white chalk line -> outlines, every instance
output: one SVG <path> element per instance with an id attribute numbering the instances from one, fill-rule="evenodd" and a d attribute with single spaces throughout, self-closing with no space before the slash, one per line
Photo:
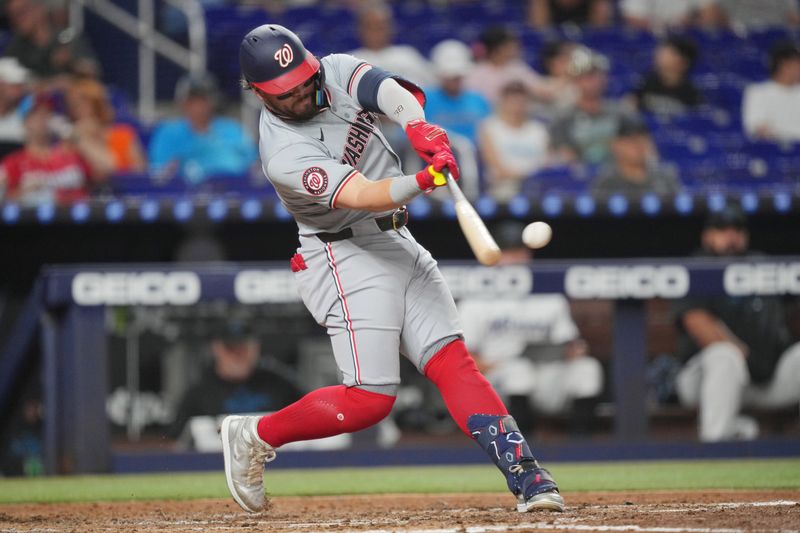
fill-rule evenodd
<path id="1" fill-rule="evenodd" d="M 348 530 L 360 533 L 382 533 L 386 532 L 403 533 L 477 533 L 526 529 L 543 530 L 564 530 L 610 532 L 623 531 L 665 533 L 800 533 L 800 530 L 776 529 L 708 528 L 674 527 L 653 527 L 634 525 L 602 525 L 580 524 L 581 517 L 564 517 L 556 517 L 553 522 L 542 522 L 519 524 L 501 524 L 469 526 L 465 528 L 410 529 L 396 529 Z M 723 510 L 747 507 L 776 507 L 800 505 L 800 502 L 788 500 L 775 500 L 752 502 L 726 502 L 703 504 L 676 503 L 672 504 L 655 503 L 641 504 L 595 504 L 574 508 L 578 512 L 588 510 L 633 510 L 661 513 L 669 513 Z M 240 519 L 242 515 L 224 514 L 217 518 L 161 520 L 152 519 L 140 520 L 115 518 L 112 525 L 96 525 L 92 527 L 115 531 L 121 526 L 131 526 L 164 528 L 187 526 L 194 530 L 240 530 L 243 524 L 230 525 L 230 520 Z M 334 528 L 366 526 L 380 522 L 389 527 L 411 520 L 419 520 L 425 517 L 411 517 L 398 519 L 340 519 L 305 523 L 293 522 L 289 519 L 278 520 L 270 518 L 266 520 L 270 526 L 303 531 L 310 533 L 328 528 Z M 461 515 L 472 512 L 512 512 L 505 508 L 478 509 L 474 508 L 443 509 L 437 513 Z M 63 531 L 53 527 L 0 529 L 0 533 L 15 533 L 19 532 L 42 533 Z M 255 515 L 250 519 L 256 523 L 262 522 L 263 515 Z M 652 507 L 661 507 L 665 505 L 679 506 L 672 509 L 648 509 Z"/>
<path id="2" fill-rule="evenodd" d="M 615 532 L 657 533 L 791 533 L 798 533 L 798 530 L 770 529 L 751 530 L 738 528 L 707 528 L 642 526 L 634 525 L 619 525 L 611 526 L 576 524 L 561 524 L 542 522 L 537 523 L 509 524 L 500 524 L 480 526 L 471 526 L 464 528 L 418 529 L 395 529 L 387 530 L 383 529 L 369 530 L 344 530 L 345 533 L 472 533 L 501 532 L 519 530 L 556 530 L 579 531 Z"/>

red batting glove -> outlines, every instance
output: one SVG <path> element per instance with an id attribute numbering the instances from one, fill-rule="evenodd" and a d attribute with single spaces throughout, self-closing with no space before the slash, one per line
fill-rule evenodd
<path id="1" fill-rule="evenodd" d="M 458 180 L 459 176 L 459 170 L 455 159 L 452 153 L 448 150 L 444 150 L 435 154 L 432 159 L 432 163 L 416 174 L 417 182 L 421 190 L 428 191 L 446 185 L 446 179 L 443 172 L 445 168 L 448 169 L 453 179 Z"/>
<path id="2" fill-rule="evenodd" d="M 444 129 L 434 124 L 430 124 L 422 119 L 415 119 L 407 123 L 405 132 L 412 146 L 419 156 L 428 163 L 432 163 L 433 157 L 439 152 L 443 150 L 451 151 L 448 137 Z"/>

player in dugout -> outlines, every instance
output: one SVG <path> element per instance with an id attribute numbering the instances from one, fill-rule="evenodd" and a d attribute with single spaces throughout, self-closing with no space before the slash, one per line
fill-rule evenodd
<path id="1" fill-rule="evenodd" d="M 459 173 L 444 129 L 425 121 L 423 91 L 413 83 L 349 55 L 334 54 L 318 59 L 305 49 L 298 36 L 282 26 L 267 24 L 253 29 L 241 42 L 240 59 L 244 87 L 253 91 L 263 103 L 259 123 L 261 167 L 298 225 L 300 246 L 291 263 L 300 295 L 316 321 L 327 329 L 344 384 L 318 389 L 269 416 L 226 416 L 221 427 L 227 484 L 236 502 L 247 511 L 258 512 L 266 506 L 263 484 L 263 464 L 276 458 L 275 449 L 287 443 L 358 431 L 378 423 L 391 412 L 400 379 L 399 353 L 404 355 L 438 388 L 456 424 L 467 435 L 476 440 L 502 472 L 521 512 L 538 509 L 563 510 L 563 499 L 550 473 L 540 466 L 497 393 L 479 371 L 466 348 L 454 301 L 432 255 L 418 244 L 407 227 L 405 204 L 424 192 L 446 185 L 447 171 L 457 180 Z M 403 175 L 397 156 L 380 130 L 376 115 L 383 114 L 403 127 L 413 148 L 429 164 L 417 174 Z"/>

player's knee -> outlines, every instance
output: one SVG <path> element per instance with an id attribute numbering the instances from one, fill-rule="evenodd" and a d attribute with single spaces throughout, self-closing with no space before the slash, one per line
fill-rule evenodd
<path id="1" fill-rule="evenodd" d="M 782 365 L 786 368 L 788 373 L 797 377 L 800 379 L 800 341 L 792 346 L 783 354 L 782 359 L 785 359 L 785 363 Z M 782 360 L 779 364 L 781 365 Z"/>
<path id="2" fill-rule="evenodd" d="M 576 398 L 590 398 L 599 395 L 602 390 L 603 380 L 603 372 L 601 364 L 595 359 L 591 357 L 580 357 L 570 362 L 566 382 L 566 386 L 571 395 Z"/>
<path id="3" fill-rule="evenodd" d="M 474 373 L 480 374 L 474 360 L 469 353 L 463 340 L 457 339 L 444 347 L 437 353 L 433 356 L 424 369 L 425 376 L 435 383 L 444 376 L 451 375 L 459 375 L 463 377 L 467 377 Z"/>
<path id="4" fill-rule="evenodd" d="M 730 360 L 736 357 L 741 358 L 741 353 L 734 343 L 726 341 L 720 341 L 709 344 L 703 351 L 702 354 L 703 359 L 709 361 L 721 361 Z"/>
<path id="5" fill-rule="evenodd" d="M 379 422 L 389 415 L 396 399 L 396 386 L 385 386 L 384 392 L 392 392 L 394 387 L 394 394 L 386 394 L 367 389 L 376 387 L 374 386 L 361 386 L 348 388 L 349 420 L 340 420 L 347 425 L 353 424 L 357 429 L 348 429 L 348 431 L 354 431 L 368 427 Z"/>
<path id="6" fill-rule="evenodd" d="M 717 342 L 710 345 L 703 350 L 701 358 L 704 373 L 722 373 L 729 375 L 737 376 L 743 379 L 747 376 L 747 370 L 744 357 L 740 350 L 733 343 L 727 342 Z"/>

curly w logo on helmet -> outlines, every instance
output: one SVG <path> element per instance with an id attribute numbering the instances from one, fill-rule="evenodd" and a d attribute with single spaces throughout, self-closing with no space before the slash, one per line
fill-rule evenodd
<path id="1" fill-rule="evenodd" d="M 293 58 L 293 51 L 287 42 L 280 49 L 276 51 L 274 55 L 274 59 L 279 63 L 281 67 L 285 68 L 292 62 Z"/>

